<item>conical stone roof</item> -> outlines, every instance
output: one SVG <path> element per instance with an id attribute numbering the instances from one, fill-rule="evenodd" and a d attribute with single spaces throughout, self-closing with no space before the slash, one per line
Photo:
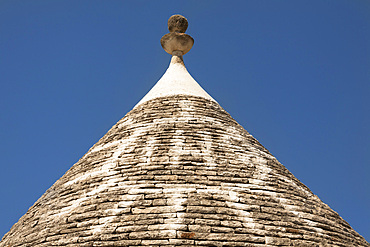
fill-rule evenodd
<path id="1" fill-rule="evenodd" d="M 0 247 L 12 246 L 370 246 L 350 225 L 299 181 L 197 84 L 184 67 L 181 54 L 175 51 L 169 69 L 153 89 L 124 117 L 116 124 L 33 205 L 2 239 Z"/>

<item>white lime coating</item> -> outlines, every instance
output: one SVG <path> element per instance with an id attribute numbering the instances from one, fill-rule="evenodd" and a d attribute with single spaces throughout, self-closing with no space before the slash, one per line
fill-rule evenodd
<path id="1" fill-rule="evenodd" d="M 160 97 L 178 95 L 180 94 L 185 95 L 189 95 L 202 97 L 216 102 L 193 78 L 189 73 L 186 68 L 182 61 L 182 57 L 174 55 L 168 68 L 165 73 L 161 78 L 154 86 L 135 106 L 136 107 L 141 104 L 150 100 Z"/>

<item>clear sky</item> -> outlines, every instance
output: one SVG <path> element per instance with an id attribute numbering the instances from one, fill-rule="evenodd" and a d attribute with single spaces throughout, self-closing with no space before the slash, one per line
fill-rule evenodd
<path id="1" fill-rule="evenodd" d="M 193 49 L 183 57 L 188 70 L 208 93 L 300 180 L 333 209 L 339 213 L 357 231 L 370 242 L 370 84 L 370 0 L 324 0 L 184 1 L 59 0 L 0 0 L 0 148 L 1 152 L 0 175 L 0 238 L 26 212 L 28 208 L 96 142 L 145 95 L 166 70 L 171 57 L 160 47 L 160 38 L 167 33 L 167 19 L 174 14 L 182 14 L 189 19 L 188 33 L 196 40 Z"/>

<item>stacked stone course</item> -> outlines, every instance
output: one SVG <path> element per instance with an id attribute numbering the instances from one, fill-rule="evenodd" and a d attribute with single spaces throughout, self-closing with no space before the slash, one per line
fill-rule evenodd
<path id="1" fill-rule="evenodd" d="M 108 131 L 82 158 L 39 199 L 2 239 L 0 247 L 21 246 L 201 246 L 370 246 L 349 224 L 325 204 L 297 179 L 227 113 L 216 102 L 204 98 L 186 95 L 177 95 L 153 99 L 137 106 Z"/>

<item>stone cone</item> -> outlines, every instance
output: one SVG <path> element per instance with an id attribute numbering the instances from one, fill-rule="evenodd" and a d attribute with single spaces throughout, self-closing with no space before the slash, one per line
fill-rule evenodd
<path id="1" fill-rule="evenodd" d="M 253 137 L 213 100 L 191 95 L 178 94 L 149 100 L 135 107 L 115 125 L 35 203 L 1 240 L 0 246 L 151 246 L 370 246 L 351 226 L 316 196 L 281 164 Z"/>

